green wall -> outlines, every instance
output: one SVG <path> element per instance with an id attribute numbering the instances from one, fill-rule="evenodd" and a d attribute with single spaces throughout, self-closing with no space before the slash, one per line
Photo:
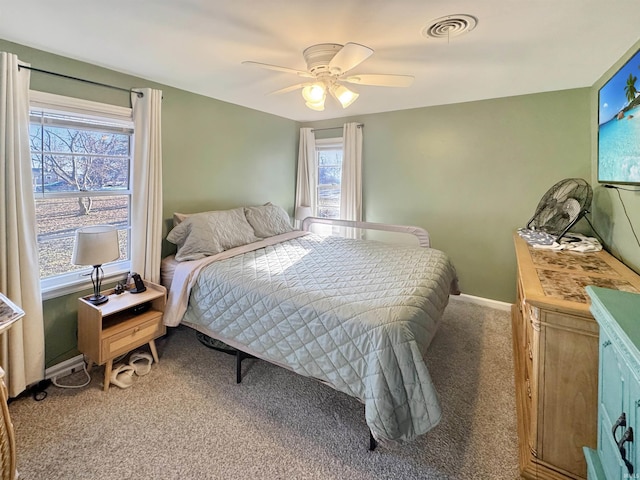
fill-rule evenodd
<path id="1" fill-rule="evenodd" d="M 0 50 L 17 54 L 21 60 L 29 63 L 34 67 L 126 88 L 137 87 L 151 87 L 163 90 L 162 126 L 163 130 L 163 211 L 168 226 L 173 211 L 193 212 L 205 209 L 221 209 L 270 201 L 283 207 L 293 214 L 298 132 L 298 126 L 296 122 L 177 89 L 5 41 L 0 39 Z M 80 293 L 44 301 L 46 356 L 47 367 L 76 355 L 76 300 Z M 129 107 L 129 95 L 124 92 L 103 88 L 32 72 L 31 89 Z M 166 241 L 162 249 L 167 254 L 173 247 Z"/>
<path id="2" fill-rule="evenodd" d="M 591 178 L 595 194 L 593 214 L 598 230 L 631 265 L 640 265 L 640 254 L 614 192 L 596 186 L 595 172 L 597 89 L 640 45 L 640 41 L 593 87 L 352 117 L 304 124 L 318 128 L 341 126 L 346 120 L 365 123 L 363 178 L 364 212 L 367 221 L 421 225 L 431 233 L 433 246 L 448 252 L 458 270 L 463 293 L 509 302 L 515 299 L 515 262 L 512 239 L 514 231 L 528 221 L 543 194 L 557 181 L 569 177 Z M 163 121 L 164 215 L 168 227 L 173 211 L 189 212 L 273 201 L 292 213 L 299 123 L 0 40 L 0 50 L 13 52 L 36 67 L 124 87 L 145 86 L 163 89 Z M 47 367 L 75 355 L 76 300 L 80 293 L 44 302 Z M 31 74 L 33 89 L 126 106 L 130 103 L 127 94 L 35 73 Z M 632 221 L 639 225 L 640 209 L 638 194 L 622 192 Z M 318 132 L 323 136 L 340 135 L 340 130 Z M 167 254 L 173 247 L 166 242 L 162 250 Z"/>
<path id="3" fill-rule="evenodd" d="M 591 90 L 592 164 L 592 184 L 594 188 L 594 199 L 592 207 L 594 220 L 594 226 L 597 232 L 602 236 L 605 243 L 612 253 L 635 271 L 640 273 L 640 246 L 637 239 L 634 235 L 631 225 L 635 228 L 636 235 L 640 236 L 640 188 L 636 186 L 623 186 L 621 187 L 637 191 L 619 190 L 620 198 L 615 190 L 602 187 L 597 181 L 597 143 L 598 135 L 597 131 L 598 117 L 598 91 L 624 63 L 640 49 L 640 40 L 626 52 L 593 86 Z M 640 77 L 640 71 L 636 76 Z"/>
<path id="4" fill-rule="evenodd" d="M 527 223 L 544 193 L 559 180 L 570 177 L 590 178 L 590 89 L 571 90 L 432 107 L 309 123 L 302 125 L 319 128 L 336 126 L 348 121 L 364 122 L 363 171 L 363 208 L 366 221 L 418 225 L 430 231 L 433 246 L 448 253 L 457 269 L 462 293 L 509 302 L 515 301 L 515 261 L 512 237 L 516 229 Z M 337 130 L 318 132 L 324 136 L 341 133 Z"/>

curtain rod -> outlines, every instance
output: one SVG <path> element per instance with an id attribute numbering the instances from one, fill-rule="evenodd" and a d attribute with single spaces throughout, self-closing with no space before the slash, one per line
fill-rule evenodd
<path id="1" fill-rule="evenodd" d="M 68 79 L 82 82 L 94 85 L 113 89 L 130 93 L 136 93 L 139 99 L 144 96 L 143 92 L 133 90 L 97 82 L 90 80 L 80 78 L 58 73 L 37 68 L 29 66 L 22 65 L 18 65 L 18 69 L 24 68 L 30 70 L 41 73 L 55 76 Z"/>
<path id="2" fill-rule="evenodd" d="M 312 132 L 319 131 L 329 130 L 336 129 L 343 129 L 343 126 L 338 126 L 336 127 L 317 128 L 311 130 Z M 360 123 L 362 124 L 357 124 L 357 128 L 361 128 L 364 127 L 364 124 Z"/>

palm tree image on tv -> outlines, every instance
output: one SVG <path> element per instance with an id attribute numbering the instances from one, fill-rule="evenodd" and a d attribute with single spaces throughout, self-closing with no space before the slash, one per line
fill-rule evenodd
<path id="1" fill-rule="evenodd" d="M 606 183 L 640 184 L 640 94 L 638 90 L 637 75 L 640 71 L 640 50 L 615 74 L 605 84 L 599 91 L 598 162 L 598 181 Z"/>
<path id="2" fill-rule="evenodd" d="M 636 100 L 637 91 L 635 85 L 636 80 L 637 82 L 637 78 L 632 74 L 630 74 L 627 80 L 627 83 L 625 87 L 625 91 L 628 102 L 631 104 Z"/>

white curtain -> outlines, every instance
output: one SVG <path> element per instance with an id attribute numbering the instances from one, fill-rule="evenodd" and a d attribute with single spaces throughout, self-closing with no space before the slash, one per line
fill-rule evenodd
<path id="1" fill-rule="evenodd" d="M 362 221 L 362 144 L 363 140 L 362 129 L 357 123 L 346 123 L 343 127 L 343 155 L 341 187 L 340 215 L 342 219 L 357 221 Z M 353 231 L 351 232 L 345 232 L 347 236 L 354 237 L 358 236 L 358 232 Z"/>
<path id="2" fill-rule="evenodd" d="M 18 65 L 29 65 L 20 62 L 15 54 L 0 52 L 0 229 L 0 291 L 24 310 L 26 315 L 15 323 L 0 339 L 0 364 L 7 374 L 5 378 L 10 397 L 16 397 L 30 385 L 44 379 L 44 334 L 42 301 L 39 275 L 35 205 L 33 193 L 29 129 L 29 90 L 30 72 L 26 69 L 19 69 Z"/>
<path id="3" fill-rule="evenodd" d="M 162 181 L 161 107 L 162 91 L 142 87 L 131 93 L 135 134 L 133 180 L 133 195 L 131 249 L 132 270 L 138 273 L 145 279 L 155 283 L 160 282 L 160 272 L 163 216 Z M 136 91 L 142 93 L 141 97 Z"/>
<path id="4" fill-rule="evenodd" d="M 299 150 L 297 170 L 297 176 L 295 206 L 296 210 L 300 207 L 306 206 L 310 207 L 313 216 L 317 215 L 316 197 L 317 183 L 317 175 L 316 154 L 315 137 L 312 128 L 301 128 L 300 133 Z M 296 220 L 297 227 L 299 228 L 301 222 Z"/>

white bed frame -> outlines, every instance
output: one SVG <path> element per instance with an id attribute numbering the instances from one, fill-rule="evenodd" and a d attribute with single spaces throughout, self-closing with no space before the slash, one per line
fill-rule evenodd
<path id="1" fill-rule="evenodd" d="M 354 221 L 338 219 L 333 219 L 314 217 L 306 217 L 302 223 L 302 230 L 307 231 L 311 231 L 313 225 L 317 224 L 333 226 L 347 227 L 355 229 L 374 230 L 399 233 L 413 235 L 417 237 L 420 247 L 430 248 L 430 237 L 428 232 L 424 229 L 420 227 L 377 223 L 358 221 Z"/>

